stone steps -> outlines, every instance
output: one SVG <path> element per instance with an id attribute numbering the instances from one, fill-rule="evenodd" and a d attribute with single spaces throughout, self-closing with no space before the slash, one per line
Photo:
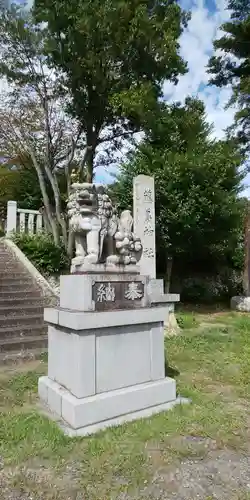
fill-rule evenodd
<path id="1" fill-rule="evenodd" d="M 19 290 L 23 290 L 24 286 L 28 290 L 31 285 L 29 280 L 28 279 L 24 280 L 25 279 L 21 280 L 1 280 L 0 285 L 0 293 L 2 292 Z"/>
<path id="2" fill-rule="evenodd" d="M 8 313 L 4 315 L 0 315 L 0 337 L 1 335 L 1 331 L 7 329 L 5 328 L 10 327 L 17 326 L 22 327 L 26 325 L 29 327 L 33 327 L 36 325 L 41 325 L 43 328 L 44 326 L 43 316 L 41 314 L 33 314 L 13 315 Z"/>
<path id="3" fill-rule="evenodd" d="M 32 277 L 22 263 L 17 260 L 10 249 L 4 244 L 4 240 L 0 240 L 0 364 L 14 361 L 18 359 L 32 359 L 38 357 L 47 350 L 47 327 L 44 322 L 43 317 L 44 306 L 47 304 L 51 297 L 44 297 L 39 287 L 37 286 Z"/>
<path id="4" fill-rule="evenodd" d="M 27 278 L 27 272 L 23 271 L 16 271 L 10 268 L 9 271 L 5 266 L 4 269 L 0 271 L 1 279 L 1 281 L 5 281 L 6 279 L 13 280 L 19 279 L 23 279 Z M 11 269 L 11 274 L 10 272 Z"/>
<path id="5" fill-rule="evenodd" d="M 4 339 L 1 339 L 0 346 L 0 353 L 10 352 L 16 350 L 14 351 L 20 352 L 24 350 L 29 351 L 37 347 L 41 348 L 45 351 L 47 348 L 47 335 L 39 335 L 35 336 L 25 337 L 24 338 L 16 337 Z"/>
<path id="6" fill-rule="evenodd" d="M 40 294 L 38 290 L 31 290 L 29 286 L 29 288 L 26 288 L 26 286 L 20 289 L 19 287 L 15 289 L 11 288 L 10 290 L 8 287 L 4 290 L 3 291 L 0 287 L 0 299 L 3 298 L 20 298 L 25 296 L 27 298 L 39 298 Z"/>
<path id="7" fill-rule="evenodd" d="M 42 304 L 41 306 L 39 302 L 37 303 L 26 305 L 24 310 L 23 304 L 19 305 L 12 304 L 10 305 L 0 305 L 0 316 L 8 314 L 8 315 L 13 316 L 17 316 L 26 315 L 26 313 L 35 314 L 39 314 L 43 316 L 44 308 Z"/>
<path id="8" fill-rule="evenodd" d="M 3 295 L 4 296 L 0 296 L 0 307 L 7 306 L 11 306 L 15 307 L 16 306 L 21 306 L 24 308 L 28 305 L 43 305 L 44 303 L 44 299 L 39 299 L 38 297 L 22 296 L 17 296 L 19 297 L 13 296 L 7 297 Z"/>

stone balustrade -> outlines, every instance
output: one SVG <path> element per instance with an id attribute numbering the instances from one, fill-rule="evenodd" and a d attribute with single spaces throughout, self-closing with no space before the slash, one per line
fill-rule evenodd
<path id="1" fill-rule="evenodd" d="M 15 232 L 25 232 L 31 234 L 35 234 L 42 230 L 44 225 L 43 216 L 38 210 L 35 210 L 18 208 L 16 201 L 9 200 L 7 206 L 7 213 L 6 236 L 10 235 Z"/>

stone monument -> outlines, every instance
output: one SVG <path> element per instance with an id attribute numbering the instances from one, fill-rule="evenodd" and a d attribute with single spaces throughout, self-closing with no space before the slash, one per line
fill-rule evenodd
<path id="1" fill-rule="evenodd" d="M 180 298 L 179 294 L 164 294 L 164 286 L 163 279 L 156 279 L 156 252 L 155 217 L 155 191 L 154 178 L 146 175 L 139 175 L 133 179 L 133 200 L 134 228 L 135 232 L 140 238 L 143 247 L 142 254 L 140 261 L 140 272 L 142 275 L 147 274 L 149 277 L 148 292 L 151 297 L 151 302 L 154 306 L 168 304 L 167 313 L 165 320 L 165 325 L 169 333 L 176 334 L 180 329 L 175 319 L 174 308 L 174 304 L 179 302 Z"/>
<path id="2" fill-rule="evenodd" d="M 133 232 L 133 220 L 130 212 L 126 210 L 118 217 L 115 209 L 103 186 L 76 182 L 72 184 L 68 204 L 69 225 L 75 236 L 75 256 L 72 261 L 70 275 L 61 276 L 60 285 L 60 304 L 58 308 L 45 309 L 44 317 L 48 324 L 48 376 L 39 378 L 39 395 L 48 410 L 58 418 L 66 432 L 71 435 L 85 435 L 107 427 L 153 414 L 169 408 L 177 402 L 175 381 L 165 376 L 164 343 L 164 322 L 168 305 L 164 303 L 157 306 L 153 305 L 148 291 L 149 277 L 140 275 L 139 264 L 143 249 L 140 237 Z"/>
<path id="3" fill-rule="evenodd" d="M 156 254 L 155 231 L 155 199 L 154 178 L 146 175 L 139 175 L 133 179 L 133 205 L 134 227 L 135 232 L 140 238 L 143 244 L 143 249 L 142 256 L 140 260 L 140 271 L 142 275 L 148 275 L 151 280 L 156 279 Z"/>

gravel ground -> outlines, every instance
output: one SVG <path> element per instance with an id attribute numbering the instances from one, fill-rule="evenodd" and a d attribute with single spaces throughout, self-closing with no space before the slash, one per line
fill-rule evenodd
<path id="1" fill-rule="evenodd" d="M 217 451 L 211 449 L 205 457 L 193 460 L 187 459 L 180 462 L 175 469 L 171 466 L 161 467 L 155 472 L 152 482 L 141 489 L 132 494 L 122 493 L 115 497 L 112 495 L 99 500 L 213 500 L 237 500 L 250 498 L 250 455 L 244 455 L 232 450 Z M 16 488 L 10 485 L 18 471 L 0 472 L 0 482 L 1 500 L 44 500 L 44 493 L 27 491 L 29 481 L 35 482 L 36 486 L 40 483 L 43 488 L 47 482 L 50 492 L 46 490 L 46 500 L 60 499 L 65 500 L 91 500 L 91 496 L 79 493 L 80 487 L 74 475 L 62 478 L 65 487 L 61 490 L 62 484 L 58 480 L 58 485 L 52 483 L 49 470 L 41 469 L 36 471 L 27 469 L 22 472 L 27 481 L 25 488 L 27 492 L 21 491 L 20 486 Z"/>

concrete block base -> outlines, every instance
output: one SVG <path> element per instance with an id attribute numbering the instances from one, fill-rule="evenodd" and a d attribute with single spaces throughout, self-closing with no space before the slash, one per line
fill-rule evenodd
<path id="1" fill-rule="evenodd" d="M 65 276 L 61 278 L 60 308 L 45 309 L 44 317 L 48 324 L 48 376 L 39 378 L 39 396 L 51 415 L 55 415 L 66 432 L 71 435 L 83 435 L 96 432 L 107 427 L 148 416 L 170 408 L 176 401 L 176 384 L 174 379 L 165 377 L 164 322 L 174 298 L 159 294 L 153 306 L 148 298 L 148 278 L 127 275 L 110 277 L 106 275 L 83 275 Z M 133 304 L 129 310 L 125 306 L 118 309 L 98 310 L 97 297 L 94 292 L 97 283 L 105 287 L 112 282 L 118 306 L 120 284 L 132 284 L 136 292 L 138 279 L 143 286 L 143 294 L 140 304 L 135 303 L 138 297 L 127 297 Z M 124 292 L 123 302 L 127 296 Z"/>
<path id="2" fill-rule="evenodd" d="M 116 426 L 134 420 L 149 417 L 154 414 L 170 409 L 176 404 L 181 402 L 181 399 L 176 398 L 176 385 L 175 380 L 169 378 L 137 385 L 117 390 L 110 391 L 92 396 L 79 399 L 56 382 L 51 380 L 49 377 L 44 376 L 39 379 L 38 389 L 40 398 L 51 414 L 57 417 L 61 422 L 61 426 L 65 433 L 70 436 L 83 436 L 97 432 L 111 426 Z"/>
<path id="3" fill-rule="evenodd" d="M 241 312 L 250 312 L 250 297 L 246 296 L 236 296 L 231 298 L 231 309 L 234 310 Z"/>

